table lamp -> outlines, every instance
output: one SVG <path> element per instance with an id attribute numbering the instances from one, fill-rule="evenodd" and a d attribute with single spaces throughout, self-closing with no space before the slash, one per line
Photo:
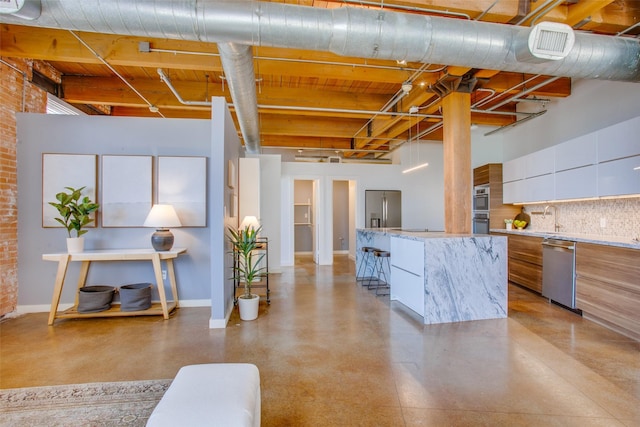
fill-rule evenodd
<path id="1" fill-rule="evenodd" d="M 151 241 L 153 248 L 157 251 L 167 251 L 172 248 L 174 241 L 174 236 L 169 230 L 169 228 L 181 227 L 181 223 L 173 206 L 168 204 L 157 204 L 152 207 L 143 225 L 146 227 L 155 227 L 156 230 L 151 237 Z"/>
<path id="2" fill-rule="evenodd" d="M 248 228 L 252 228 L 257 231 L 260 227 L 260 224 L 256 216 L 245 216 L 242 221 L 239 227 L 239 230 L 244 230 Z"/>

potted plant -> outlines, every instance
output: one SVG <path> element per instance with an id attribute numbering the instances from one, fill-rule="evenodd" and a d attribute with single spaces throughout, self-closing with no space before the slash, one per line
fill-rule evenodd
<path id="1" fill-rule="evenodd" d="M 258 316 L 259 296 L 251 293 L 251 287 L 253 282 L 261 275 L 264 268 L 259 266 L 261 261 L 264 257 L 264 253 L 257 255 L 253 252 L 261 246 L 257 241 L 257 236 L 262 227 L 256 229 L 252 226 L 246 226 L 245 228 L 237 230 L 231 227 L 228 228 L 228 237 L 233 246 L 234 260 L 234 277 L 244 283 L 244 294 L 238 297 L 238 302 L 241 320 L 254 320 Z"/>
<path id="2" fill-rule="evenodd" d="M 68 233 L 67 244 L 68 252 L 82 252 L 84 245 L 84 238 L 80 237 L 89 231 L 82 228 L 94 221 L 90 215 L 99 208 L 99 204 L 92 202 L 88 196 L 82 197 L 82 192 L 85 187 L 77 189 L 70 187 L 64 187 L 69 192 L 61 192 L 56 194 L 56 198 L 57 202 L 49 202 L 49 204 L 57 209 L 60 216 L 54 219 L 65 227 Z M 74 229 L 76 236 L 72 236 Z"/>
<path id="3" fill-rule="evenodd" d="M 511 219 L 506 219 L 504 220 L 505 224 L 507 230 L 511 230 L 512 228 L 513 220 Z"/>

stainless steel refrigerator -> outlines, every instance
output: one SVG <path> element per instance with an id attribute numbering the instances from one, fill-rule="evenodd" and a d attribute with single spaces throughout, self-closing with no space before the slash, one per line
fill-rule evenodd
<path id="1" fill-rule="evenodd" d="M 365 223 L 367 228 L 396 228 L 401 227 L 401 191 L 397 190 L 365 190 Z"/>

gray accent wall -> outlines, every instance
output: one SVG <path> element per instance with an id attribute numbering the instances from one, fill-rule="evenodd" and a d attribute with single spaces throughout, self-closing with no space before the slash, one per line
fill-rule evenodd
<path id="1" fill-rule="evenodd" d="M 157 156 L 201 156 L 207 158 L 207 227 L 184 227 L 171 230 L 175 236 L 174 247 L 187 247 L 187 254 L 179 257 L 175 264 L 179 299 L 206 306 L 211 299 L 212 315 L 210 323 L 222 328 L 233 306 L 233 285 L 230 279 L 225 233 L 227 225 L 237 225 L 237 218 L 229 217 L 230 188 L 226 184 L 229 159 L 237 165 L 241 146 L 234 125 L 223 98 L 213 98 L 212 120 L 206 120 L 52 115 L 17 113 L 18 203 L 18 306 L 50 305 L 58 263 L 42 260 L 42 254 L 66 252 L 66 230 L 62 228 L 42 228 L 42 153 L 98 154 L 97 182 L 99 203 L 101 195 L 101 155 L 148 155 L 154 157 L 154 203 Z M 151 248 L 150 237 L 154 230 L 142 227 L 114 228 L 102 228 L 100 218 L 96 226 L 85 235 L 85 249 Z M 116 262 L 92 263 L 86 284 L 105 284 L 117 286 L 128 283 L 155 282 L 151 262 Z M 60 304 L 70 304 L 74 302 L 80 263 L 72 262 L 69 268 Z M 158 300 L 157 289 L 152 298 Z M 164 286 L 169 293 L 168 283 Z"/>

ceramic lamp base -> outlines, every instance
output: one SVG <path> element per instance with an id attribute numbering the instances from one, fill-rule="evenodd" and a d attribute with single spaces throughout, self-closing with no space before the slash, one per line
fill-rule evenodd
<path id="1" fill-rule="evenodd" d="M 167 229 L 158 229 L 152 234 L 151 239 L 152 247 L 157 251 L 167 251 L 171 249 L 173 245 L 174 241 L 174 237 L 172 233 Z"/>

